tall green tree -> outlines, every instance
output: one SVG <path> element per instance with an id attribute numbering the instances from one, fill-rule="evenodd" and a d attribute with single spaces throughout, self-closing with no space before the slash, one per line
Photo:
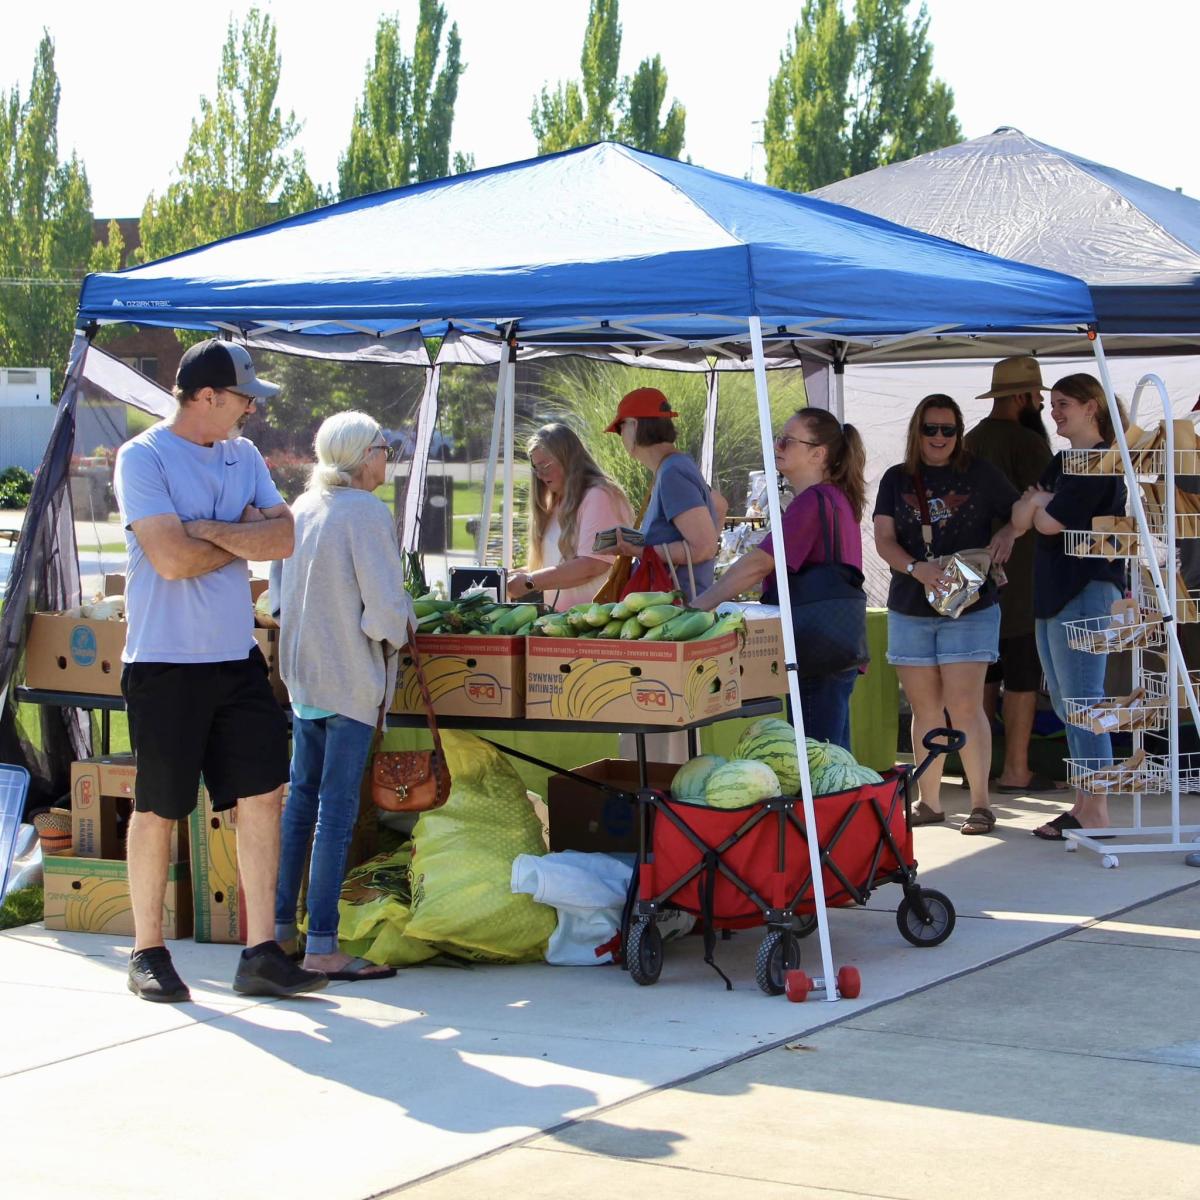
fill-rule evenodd
<path id="1" fill-rule="evenodd" d="M 780 71 L 771 79 L 764 131 L 769 184 L 803 192 L 867 170 L 918 155 L 961 140 L 961 128 L 953 112 L 953 93 L 942 80 L 933 77 L 928 13 L 923 4 L 910 23 L 905 0 L 856 0 L 854 20 L 847 21 L 839 0 L 808 0 L 781 56 Z"/>
<path id="2" fill-rule="evenodd" d="M 374 59 L 367 66 L 363 95 L 356 107 L 348 148 L 339 162 L 339 195 L 341 199 L 445 176 L 449 173 L 451 135 L 459 80 L 465 67 L 461 60 L 461 44 L 456 23 L 451 25 L 445 40 L 445 61 L 439 70 L 446 11 L 437 0 L 421 0 L 412 56 L 407 58 L 401 47 L 398 15 L 380 17 L 376 34 Z M 472 162 L 461 154 L 455 156 L 455 171 L 471 169 Z"/>
<path id="3" fill-rule="evenodd" d="M 53 40 L 44 32 L 36 53 L 28 96 L 23 101 L 17 88 L 0 95 L 0 364 L 53 367 L 56 381 L 70 342 L 80 282 L 87 269 L 108 269 L 119 264 L 121 247 L 119 231 L 111 245 L 92 247 L 92 198 L 84 167 L 74 153 L 65 163 L 59 160 L 57 125 L 61 89 L 55 66 Z"/>
<path id="4" fill-rule="evenodd" d="M 199 119 L 193 120 L 188 144 L 174 180 L 161 196 L 150 195 L 143 210 L 140 225 L 142 260 L 151 260 L 313 208 L 323 199 L 307 172 L 303 152 L 293 145 L 301 127 L 292 111 L 285 116 L 276 103 L 281 66 L 274 25 L 269 15 L 252 8 L 239 28 L 231 18 L 222 52 L 215 97 L 201 97 Z"/>
<path id="5" fill-rule="evenodd" d="M 530 119 L 540 153 L 551 153 L 614 137 L 638 148 L 673 157 L 681 155 L 685 136 L 686 110 L 675 100 L 660 124 L 660 114 L 667 95 L 668 78 L 659 55 L 642 60 L 633 76 L 621 78 L 618 73 L 622 32 L 619 17 L 619 0 L 591 0 L 581 56 L 581 80 L 561 81 L 553 91 L 544 86 L 534 103 Z"/>

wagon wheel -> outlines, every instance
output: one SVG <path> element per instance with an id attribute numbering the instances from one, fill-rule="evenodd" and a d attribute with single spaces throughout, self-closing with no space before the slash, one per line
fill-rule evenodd
<path id="1" fill-rule="evenodd" d="M 784 993 L 786 973 L 799 968 L 801 956 L 797 940 L 790 930 L 770 930 L 761 942 L 756 956 L 755 975 L 756 981 L 761 990 L 768 995 L 778 995 Z"/>
<path id="2" fill-rule="evenodd" d="M 796 938 L 806 938 L 816 931 L 817 927 L 817 919 L 815 914 L 807 914 L 797 917 L 797 923 L 793 931 Z"/>
<path id="3" fill-rule="evenodd" d="M 928 920 L 924 920 L 918 913 L 912 898 L 908 894 L 902 899 L 897 909 L 896 920 L 901 935 L 913 945 L 926 948 L 939 945 L 949 937 L 955 927 L 956 915 L 953 903 L 943 894 L 933 889 L 916 889 L 928 915 Z"/>
<path id="4" fill-rule="evenodd" d="M 661 972 L 663 959 L 661 934 L 653 920 L 639 920 L 630 928 L 626 945 L 626 962 L 630 976 L 638 985 L 651 985 L 657 982 Z"/>

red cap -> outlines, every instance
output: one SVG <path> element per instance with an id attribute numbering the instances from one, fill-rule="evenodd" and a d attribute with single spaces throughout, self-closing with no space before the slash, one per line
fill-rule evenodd
<path id="1" fill-rule="evenodd" d="M 652 387 L 642 387 L 627 393 L 620 402 L 615 418 L 604 432 L 618 433 L 620 425 L 624 420 L 631 418 L 673 418 L 678 415 L 671 407 L 666 397 L 659 389 Z"/>

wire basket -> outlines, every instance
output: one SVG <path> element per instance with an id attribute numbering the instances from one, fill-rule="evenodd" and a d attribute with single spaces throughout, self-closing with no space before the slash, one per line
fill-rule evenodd
<path id="1" fill-rule="evenodd" d="M 1160 616 L 1143 611 L 1139 622 L 1132 624 L 1121 623 L 1110 614 L 1063 622 L 1070 648 L 1096 654 L 1106 654 L 1122 650 L 1162 648 L 1166 641 L 1164 627 Z"/>
<path id="2" fill-rule="evenodd" d="M 1184 512 L 1175 513 L 1175 536 L 1177 540 L 1192 539 L 1200 539 L 1200 513 Z M 1147 522 L 1152 535 L 1161 538 L 1165 538 L 1167 525 L 1165 509 L 1147 504 Z"/>
<path id="3" fill-rule="evenodd" d="M 1150 695 L 1148 687 L 1146 696 L 1137 704 L 1125 705 L 1114 699 L 1082 698 L 1065 698 L 1068 723 L 1098 734 L 1162 730 L 1167 720 L 1165 693 L 1154 700 Z"/>
<path id="4" fill-rule="evenodd" d="M 1069 530 L 1064 530 L 1065 551 L 1069 556 L 1112 560 L 1140 558 L 1139 535 L 1135 532 L 1104 532 L 1089 530 Z"/>
<path id="5" fill-rule="evenodd" d="M 1142 671 L 1141 680 L 1146 692 L 1147 700 L 1165 705 L 1168 701 L 1168 676 L 1166 672 Z M 1188 701 L 1181 682 L 1176 682 L 1177 706 L 1182 709 L 1188 708 Z M 1189 679 L 1200 701 L 1200 670 L 1188 671 Z"/>
<path id="6" fill-rule="evenodd" d="M 1063 452 L 1063 470 L 1065 474 L 1119 476 L 1124 474 L 1123 464 L 1119 450 L 1114 447 L 1107 449 L 1068 449 Z M 1166 449 L 1130 450 L 1131 461 L 1136 473 L 1146 475 L 1165 475 L 1166 459 Z M 1191 475 L 1200 474 L 1200 450 L 1188 449 L 1174 451 L 1176 475 Z"/>
<path id="7" fill-rule="evenodd" d="M 1169 774 L 1164 760 L 1156 756 L 1146 756 L 1132 769 L 1124 762 L 1101 758 L 1066 759 L 1068 782 L 1073 787 L 1099 795 L 1126 794 L 1154 794 L 1170 791 Z M 1200 779 L 1200 762 L 1195 770 Z"/>

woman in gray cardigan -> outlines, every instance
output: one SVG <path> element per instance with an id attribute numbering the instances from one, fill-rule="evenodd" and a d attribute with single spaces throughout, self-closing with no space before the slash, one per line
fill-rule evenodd
<path id="1" fill-rule="evenodd" d="M 358 813 L 360 788 L 381 703 L 390 702 L 395 686 L 396 648 L 406 643 L 413 612 L 404 586 L 402 562 L 391 512 L 373 493 L 384 481 L 390 450 L 377 422 L 361 412 L 344 412 L 325 420 L 315 438 L 316 461 L 305 493 L 294 503 L 295 550 L 282 566 L 280 605 L 280 666 L 293 708 L 293 744 L 289 795 L 283 812 L 276 904 L 276 936 L 284 946 L 297 937 L 296 910 L 306 855 L 312 842 L 307 897 L 309 925 L 304 963 L 334 979 L 374 979 L 394 975 L 396 970 L 349 957 L 338 950 L 338 907 L 347 853 Z"/>

